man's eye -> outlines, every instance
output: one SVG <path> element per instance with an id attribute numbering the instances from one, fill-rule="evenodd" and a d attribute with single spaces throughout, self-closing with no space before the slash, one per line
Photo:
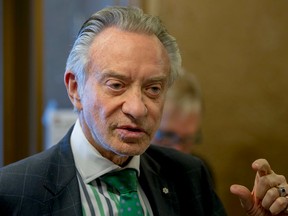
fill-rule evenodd
<path id="1" fill-rule="evenodd" d="M 124 84 L 118 81 L 109 81 L 105 84 L 107 84 L 107 86 L 113 90 L 121 90 L 124 86 Z"/>
<path id="2" fill-rule="evenodd" d="M 154 85 L 147 88 L 147 90 L 148 94 L 155 97 L 156 96 L 157 96 L 161 93 L 161 89 L 162 90 L 160 85 Z"/>

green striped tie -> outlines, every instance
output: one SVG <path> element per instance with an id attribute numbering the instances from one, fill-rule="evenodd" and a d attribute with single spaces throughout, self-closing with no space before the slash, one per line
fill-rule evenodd
<path id="1" fill-rule="evenodd" d="M 119 192 L 120 196 L 119 216 L 142 216 L 144 215 L 142 207 L 140 203 L 139 197 L 137 191 L 137 181 L 136 170 L 132 169 L 125 169 L 120 171 L 107 174 L 100 178 L 108 185 L 114 188 Z"/>

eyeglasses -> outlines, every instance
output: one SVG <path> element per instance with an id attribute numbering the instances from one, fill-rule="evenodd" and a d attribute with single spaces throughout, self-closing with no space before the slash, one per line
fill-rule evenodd
<path id="1" fill-rule="evenodd" d="M 158 130 L 155 135 L 155 138 L 156 142 L 161 142 L 161 144 L 164 144 L 169 146 L 178 145 L 198 144 L 201 143 L 202 137 L 201 129 L 200 131 L 193 135 L 184 136 L 182 137 L 175 133 L 176 132 L 168 131 Z"/>

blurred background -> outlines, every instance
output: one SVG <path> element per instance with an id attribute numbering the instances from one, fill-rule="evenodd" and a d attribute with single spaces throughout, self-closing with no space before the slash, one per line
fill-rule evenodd
<path id="1" fill-rule="evenodd" d="M 95 11 L 109 5 L 131 5 L 143 8 L 145 12 L 160 16 L 170 32 L 178 41 L 182 53 L 184 69 L 195 74 L 199 82 L 203 93 L 205 106 L 202 130 L 203 140 L 194 150 L 205 159 L 213 170 L 217 192 L 222 200 L 230 216 L 245 216 L 237 198 L 230 194 L 229 189 L 230 185 L 236 183 L 244 184 L 251 189 L 255 174 L 251 169 L 251 163 L 257 158 L 267 158 L 275 172 L 288 176 L 288 164 L 286 160 L 288 151 L 288 87 L 287 83 L 288 79 L 288 0 L 246 0 L 240 1 L 220 0 L 216 1 L 190 0 L 102 0 L 0 0 L 0 12 L 1 16 L 0 29 L 0 85 L 1 89 L 0 100 L 0 166 L 5 165 L 41 151 L 60 138 L 67 128 L 73 123 L 75 116 L 67 96 L 63 81 L 66 59 L 81 24 Z"/>

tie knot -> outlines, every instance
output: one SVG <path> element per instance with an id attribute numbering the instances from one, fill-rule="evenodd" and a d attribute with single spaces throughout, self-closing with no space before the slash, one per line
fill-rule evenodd
<path id="1" fill-rule="evenodd" d="M 130 169 L 126 169 L 119 171 L 107 174 L 100 178 L 106 183 L 106 184 L 117 189 L 120 194 L 124 194 L 134 192 L 138 191 L 137 190 L 137 181 L 136 170 L 129 168 Z"/>

